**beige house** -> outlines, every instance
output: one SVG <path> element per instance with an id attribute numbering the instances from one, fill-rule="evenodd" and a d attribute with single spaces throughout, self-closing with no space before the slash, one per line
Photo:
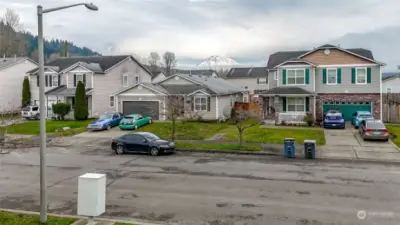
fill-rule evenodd
<path id="1" fill-rule="evenodd" d="M 125 114 L 138 113 L 152 117 L 156 120 L 166 120 L 166 110 L 168 110 L 166 103 L 169 96 L 182 96 L 182 116 L 188 117 L 193 116 L 200 116 L 206 120 L 222 120 L 229 117 L 231 109 L 236 101 L 243 101 L 243 96 L 247 96 L 248 92 L 242 88 L 238 87 L 223 79 L 215 77 L 198 75 L 175 74 L 157 83 L 144 83 L 133 85 L 114 94 L 115 98 L 117 110 Z"/>

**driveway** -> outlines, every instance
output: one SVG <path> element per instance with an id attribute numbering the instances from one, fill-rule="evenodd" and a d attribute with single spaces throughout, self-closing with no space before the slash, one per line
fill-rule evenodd
<path id="1" fill-rule="evenodd" d="M 99 131 L 90 131 L 78 134 L 79 135 L 75 135 L 75 137 L 84 138 L 112 138 L 120 136 L 127 133 L 132 132 L 130 131 L 123 131 L 118 128 L 119 127 L 115 127 L 109 130 Z"/>
<path id="2" fill-rule="evenodd" d="M 326 141 L 326 145 L 319 148 L 323 158 L 339 158 L 368 159 L 374 159 L 389 160 L 400 161 L 400 151 L 398 147 L 390 140 L 388 142 L 374 141 L 364 141 L 359 134 L 357 129 L 355 129 L 351 126 L 347 126 L 345 130 L 328 129 L 324 129 Z"/>

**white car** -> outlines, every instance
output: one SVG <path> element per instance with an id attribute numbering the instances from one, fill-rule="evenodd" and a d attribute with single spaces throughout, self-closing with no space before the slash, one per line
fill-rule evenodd
<path id="1" fill-rule="evenodd" d="M 32 119 L 36 119 L 36 120 L 40 119 L 40 113 L 39 106 L 28 106 L 24 107 L 21 113 L 21 116 L 24 118 L 28 120 Z"/>

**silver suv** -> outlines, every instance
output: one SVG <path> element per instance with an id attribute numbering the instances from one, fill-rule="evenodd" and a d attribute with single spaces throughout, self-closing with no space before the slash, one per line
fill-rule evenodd
<path id="1" fill-rule="evenodd" d="M 21 114 L 22 117 L 28 120 L 32 119 L 36 119 L 36 120 L 40 119 L 40 115 L 39 106 L 27 106 L 23 108 Z"/>

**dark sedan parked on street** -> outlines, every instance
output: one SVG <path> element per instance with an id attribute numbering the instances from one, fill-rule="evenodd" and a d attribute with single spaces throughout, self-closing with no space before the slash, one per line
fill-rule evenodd
<path id="1" fill-rule="evenodd" d="M 359 125 L 359 132 L 361 137 L 365 140 L 379 140 L 388 141 L 389 139 L 389 133 L 384 124 L 381 120 L 373 120 L 369 119 L 371 120 L 363 120 Z"/>
<path id="2" fill-rule="evenodd" d="M 146 153 L 150 153 L 151 155 L 156 156 L 162 153 L 173 153 L 175 150 L 175 143 L 171 141 L 165 140 L 160 139 L 159 137 L 152 133 L 146 132 L 133 132 L 119 137 L 112 140 L 111 148 L 115 151 L 116 154 L 122 154 L 128 152 Z"/>

